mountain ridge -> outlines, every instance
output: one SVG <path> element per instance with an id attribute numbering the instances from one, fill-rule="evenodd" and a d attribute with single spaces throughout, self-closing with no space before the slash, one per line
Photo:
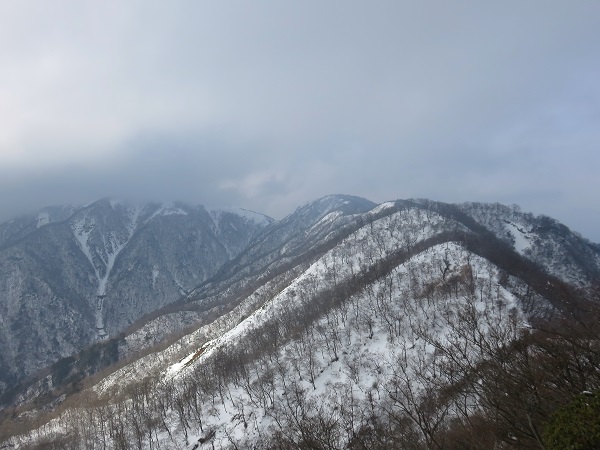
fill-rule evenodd
<path id="1" fill-rule="evenodd" d="M 0 384 L 29 375 L 60 356 L 67 356 L 84 347 L 79 342 L 87 344 L 112 336 L 142 315 L 174 300 L 212 274 L 216 268 L 239 252 L 258 231 L 273 220 L 265 217 L 262 221 L 248 219 L 247 211 L 239 214 L 233 210 L 223 210 L 219 225 L 215 224 L 209 213 L 202 206 L 192 207 L 182 204 L 158 204 L 131 205 L 106 198 L 83 207 L 56 209 L 65 213 L 57 220 L 50 220 L 38 227 L 28 226 L 19 233 L 15 232 L 14 221 L 4 225 L 6 240 L 0 250 L 0 289 L 2 293 L 0 331 L 3 348 L 0 363 L 4 377 Z M 58 327 L 51 318 L 58 309 L 64 319 Z M 20 335 L 12 333 L 13 329 L 34 331 Z M 34 213 L 22 223 L 33 224 Z M 17 358 L 17 353 L 31 356 Z"/>
<path id="2" fill-rule="evenodd" d="M 106 345 L 106 353 L 112 348 L 121 356 L 132 358 L 130 363 L 101 381 L 99 391 L 126 392 L 130 383 L 149 374 L 159 380 L 189 380 L 188 373 L 213 367 L 213 354 L 224 356 L 235 348 L 245 348 L 244 341 L 256 339 L 268 348 L 274 345 L 261 336 L 278 336 L 284 349 L 305 326 L 320 334 L 318 325 L 332 311 L 342 319 L 349 300 L 370 309 L 367 298 L 379 305 L 377 290 L 388 290 L 386 308 L 395 308 L 401 304 L 413 311 L 423 301 L 433 308 L 422 320 L 450 320 L 454 312 L 444 310 L 442 299 L 460 310 L 462 298 L 469 298 L 489 313 L 510 304 L 517 314 L 531 325 L 559 317 L 569 317 L 600 301 L 591 295 L 600 271 L 600 252 L 586 240 L 545 218 L 522 213 L 514 208 L 488 204 L 468 204 L 456 205 L 426 200 L 399 200 L 378 205 L 357 197 L 328 196 L 302 206 L 285 218 L 261 229 L 235 258 L 223 264 L 215 274 L 185 293 L 179 300 L 151 313 L 149 318 Z M 354 326 L 361 330 L 357 339 L 384 333 L 385 326 L 400 339 L 398 324 L 372 324 L 359 310 L 361 319 Z M 20 401 L 29 401 L 47 389 L 38 381 Z M 227 441 L 228 426 L 214 415 L 221 445 Z M 188 442 L 186 425 L 172 426 L 167 433 L 184 433 Z M 320 360 L 321 368 L 327 373 L 338 363 Z M 73 382 L 80 380 L 73 371 L 66 370 L 62 375 Z M 257 443 L 256 437 L 238 431 L 235 436 Z M 269 422 L 266 418 L 251 429 L 260 433 Z M 167 338 L 169 343 L 162 352 L 152 347 Z M 320 377 L 317 373 L 303 373 L 312 384 Z M 349 363 L 348 356 L 341 356 L 336 349 L 331 357 Z M 374 315 L 380 322 L 390 313 L 383 310 Z M 326 341 L 319 341 L 324 353 L 332 351 Z M 76 366 L 86 357 L 82 354 L 70 362 Z M 556 264 L 555 254 L 560 255 L 563 266 Z M 91 373 L 83 366 L 78 366 L 82 373 Z M 266 411 L 252 409 L 267 418 Z M 578 254 L 579 249 L 587 249 L 588 253 Z M 482 299 L 484 290 L 490 301 Z M 495 294 L 498 304 L 490 300 Z M 197 439 L 206 439 L 201 432 Z"/>

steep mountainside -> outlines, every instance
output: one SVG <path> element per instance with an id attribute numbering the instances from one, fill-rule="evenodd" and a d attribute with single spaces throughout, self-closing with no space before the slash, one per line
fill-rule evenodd
<path id="1" fill-rule="evenodd" d="M 530 213 L 524 213 L 516 206 L 511 207 L 499 204 L 466 203 L 458 206 L 464 211 L 504 241 L 510 244 L 522 255 L 544 267 L 551 273 L 566 282 L 579 286 L 586 286 L 600 283 L 600 245 L 593 243 L 570 231 L 566 226 L 547 216 L 535 216 Z"/>
<path id="2" fill-rule="evenodd" d="M 122 338 L 97 345 L 132 361 L 76 386 L 83 393 L 54 398 L 61 402 L 61 415 L 28 419 L 36 411 L 14 410 L 15 419 L 4 423 L 7 448 L 309 448 L 477 448 L 490 448 L 500 442 L 507 448 L 526 448 L 540 440 L 539 429 L 550 410 L 565 399 L 545 390 L 543 405 L 502 387 L 523 376 L 529 386 L 536 369 L 525 364 L 532 359 L 527 347 L 536 327 L 566 322 L 589 313 L 600 300 L 592 295 L 600 271 L 599 248 L 551 219 L 523 214 L 517 208 L 477 204 L 453 205 L 423 200 L 401 200 L 378 205 L 352 196 L 329 196 L 303 206 L 284 219 L 266 226 L 239 254 L 180 299 L 127 328 Z M 137 254 L 128 255 L 126 245 L 111 266 L 106 246 L 86 252 L 97 295 L 107 272 L 119 270 L 122 279 L 108 277 L 106 297 L 142 265 L 144 273 L 155 269 Z M 59 379 L 73 380 L 73 367 L 85 371 L 90 352 L 67 361 L 20 397 L 20 401 L 30 400 Z M 600 388 L 594 365 L 580 362 L 578 376 L 568 387 L 573 393 Z M 554 392 L 566 392 L 557 382 L 542 377 L 562 373 L 560 368 L 540 370 L 538 390 L 555 385 Z M 472 432 L 470 425 L 505 417 L 488 432 Z M 95 239 L 82 223 L 76 246 Z M 134 240 L 125 227 L 111 241 L 116 249 L 124 239 Z M 597 354 L 578 341 L 579 354 L 587 362 Z M 178 332 L 184 335 L 168 345 L 161 343 Z M 511 410 L 494 410 L 508 400 Z M 512 376 L 505 380 L 497 377 L 505 372 Z M 556 354 L 558 343 L 548 347 Z M 138 217 L 152 216 L 142 211 Z"/>
<path id="3" fill-rule="evenodd" d="M 126 357 L 144 348 L 158 343 L 167 336 L 190 326 L 212 320 L 217 316 L 234 307 L 249 292 L 277 276 L 293 270 L 301 264 L 320 255 L 334 246 L 341 239 L 365 223 L 364 215 L 377 205 L 363 198 L 344 195 L 331 195 L 302 206 L 285 218 L 269 226 L 264 232 L 257 236 L 239 256 L 226 264 L 210 279 L 193 290 L 183 299 L 154 314 L 154 318 L 125 337 L 119 348 L 122 357 Z"/>
<path id="4" fill-rule="evenodd" d="M 219 267 L 236 255 L 272 220 L 262 215 L 241 210 L 211 210 L 179 204 L 150 204 L 134 206 L 111 200 L 101 200 L 86 207 L 76 208 L 47 208 L 35 216 L 11 221 L 0 228 L 4 242 L 0 248 L 0 396 L 6 388 L 62 357 L 68 356 L 96 341 L 114 336 L 143 315 L 174 301 L 214 274 Z"/>
<path id="5" fill-rule="evenodd" d="M 72 206 L 56 206 L 44 208 L 37 213 L 18 217 L 8 221 L 0 225 L 0 249 L 28 235 L 39 228 L 50 223 L 60 222 L 65 220 L 73 214 L 80 207 Z"/>

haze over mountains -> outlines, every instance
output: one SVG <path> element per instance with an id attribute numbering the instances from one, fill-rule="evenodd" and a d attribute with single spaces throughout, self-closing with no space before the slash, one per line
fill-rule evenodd
<path id="1" fill-rule="evenodd" d="M 321 417 L 337 417 L 329 443 L 337 449 L 356 441 L 358 432 L 373 425 L 366 416 L 337 429 L 347 417 L 348 397 L 362 415 L 368 409 L 385 424 L 401 406 L 387 400 L 395 382 L 415 383 L 413 395 L 421 396 L 426 382 L 416 367 L 428 367 L 450 386 L 441 369 L 446 351 L 463 342 L 454 333 L 468 311 L 481 316 L 472 323 L 482 340 L 465 343 L 467 355 L 474 355 L 486 339 L 499 339 L 498 345 L 519 338 L 521 331 L 534 324 L 578 314 L 597 301 L 600 278 L 600 246 L 574 233 L 552 218 L 525 213 L 515 206 L 473 203 L 453 205 L 426 200 L 399 200 L 378 205 L 363 198 L 333 194 L 303 205 L 280 222 L 245 210 L 209 210 L 178 203 L 137 205 L 101 200 L 88 206 L 47 208 L 36 215 L 12 220 L 0 226 L 0 380 L 5 406 L 14 405 L 33 414 L 44 408 L 86 408 L 92 420 L 86 425 L 63 416 L 37 432 L 5 441 L 17 447 L 52 442 L 90 448 L 121 448 L 158 445 L 168 448 L 255 447 L 309 438 L 295 435 L 289 395 L 293 392 L 308 426 Z M 105 412 L 117 418 L 113 428 L 97 429 L 84 439 L 83 426 L 98 426 Z M 421 430 L 414 439 L 429 448 L 438 434 Z M 129 393 L 142 388 L 144 411 L 139 413 Z M 88 406 L 71 393 L 82 390 L 100 406 Z M 455 399 L 449 399 L 439 423 L 449 419 Z M 29 428 L 26 416 L 15 411 L 15 422 Z M 105 369 L 112 363 L 128 360 L 122 368 Z M 138 419 L 145 423 L 146 432 L 135 427 Z M 487 357 L 483 353 L 469 361 L 473 364 Z M 205 379 L 214 380 L 211 386 L 198 385 Z M 92 382 L 84 377 L 101 371 Z M 319 407 L 318 398 L 328 399 Z"/>

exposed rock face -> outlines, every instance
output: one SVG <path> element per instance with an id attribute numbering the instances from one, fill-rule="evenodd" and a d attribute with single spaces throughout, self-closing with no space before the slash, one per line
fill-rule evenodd
<path id="1" fill-rule="evenodd" d="M 67 356 L 94 342 L 115 335 L 143 315 L 174 301 L 211 276 L 226 262 L 237 255 L 253 238 L 273 221 L 269 217 L 243 210 L 206 210 L 203 206 L 193 207 L 182 204 L 158 204 L 132 205 L 109 200 L 102 200 L 85 207 L 46 208 L 38 214 L 10 221 L 0 227 L 0 394 L 9 386 L 62 357 Z"/>

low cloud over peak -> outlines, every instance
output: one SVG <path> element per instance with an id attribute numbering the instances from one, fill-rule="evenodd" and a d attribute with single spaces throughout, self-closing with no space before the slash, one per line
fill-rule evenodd
<path id="1" fill-rule="evenodd" d="M 245 206 L 280 218 L 300 203 L 333 192 L 347 192 L 379 201 L 402 197 L 428 197 L 445 201 L 483 200 L 520 204 L 526 209 L 555 216 L 597 242 L 600 207 L 594 196 L 598 190 L 600 96 L 599 3 L 542 2 L 458 5 L 440 1 L 417 4 L 406 2 L 296 2 L 168 2 L 106 1 L 102 5 L 71 1 L 0 4 L 0 119 L 0 217 L 49 204 L 84 201 L 110 195 Z"/>

